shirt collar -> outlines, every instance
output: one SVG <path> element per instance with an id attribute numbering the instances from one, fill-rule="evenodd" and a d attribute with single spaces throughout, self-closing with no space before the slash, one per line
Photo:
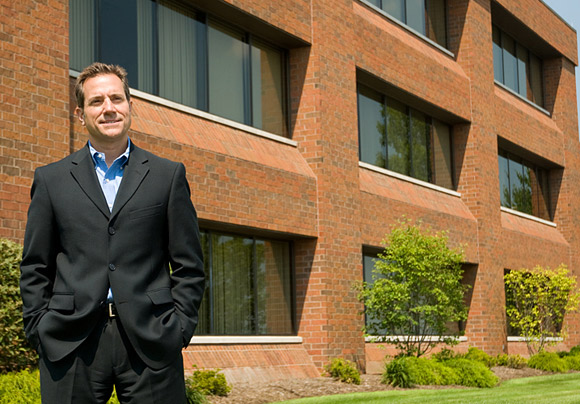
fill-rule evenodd
<path id="1" fill-rule="evenodd" d="M 98 165 L 100 161 L 104 161 L 104 155 L 96 150 L 94 148 L 89 140 L 88 142 L 90 154 L 96 166 L 98 166 Z M 115 161 L 116 161 L 123 158 L 125 160 L 123 164 L 127 162 L 128 160 L 130 151 L 131 143 L 130 138 L 128 138 L 128 144 L 126 149 L 125 152 L 115 159 Z"/>

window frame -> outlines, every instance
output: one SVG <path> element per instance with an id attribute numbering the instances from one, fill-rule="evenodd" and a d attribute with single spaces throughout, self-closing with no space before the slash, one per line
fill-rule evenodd
<path id="1" fill-rule="evenodd" d="M 531 50 L 522 44 L 515 38 L 501 29 L 496 25 L 492 23 L 492 41 L 493 53 L 494 81 L 511 92 L 549 115 L 549 113 L 544 109 L 545 101 L 545 86 L 543 59 L 538 56 Z M 506 83 L 506 72 L 505 55 L 507 51 L 505 44 L 508 40 L 512 40 L 514 51 L 513 55 L 514 63 L 514 85 L 513 87 Z M 518 51 L 525 51 L 527 63 L 525 63 L 525 78 L 523 79 L 526 89 L 519 89 L 522 82 L 520 63 L 521 62 L 518 56 Z M 539 78 L 541 82 L 536 86 L 532 85 L 532 81 L 536 78 Z M 532 67 L 533 61 L 537 63 L 537 68 Z M 502 73 L 500 78 L 495 73 Z M 502 71 L 496 72 L 496 68 Z M 525 90 L 526 95 L 521 93 Z"/>
<path id="2" fill-rule="evenodd" d="M 399 0 L 402 5 L 401 7 L 402 19 L 390 13 L 384 9 L 382 4 L 384 0 L 358 0 L 373 8 L 410 31 L 416 34 L 447 53 L 453 57 L 453 53 L 448 50 L 449 43 L 448 20 L 448 7 L 447 0 L 439 0 L 444 2 L 443 6 L 445 31 L 444 44 L 438 42 L 436 37 L 431 38 L 429 35 L 430 27 L 428 15 L 429 9 L 427 2 L 431 0 L 419 0 L 422 4 L 422 15 L 423 32 L 415 28 L 407 23 L 408 4 L 406 3 L 410 0 Z"/>
<path id="3" fill-rule="evenodd" d="M 552 222 L 554 213 L 552 207 L 550 184 L 550 169 L 534 163 L 522 157 L 515 153 L 508 151 L 500 147 L 498 149 L 498 161 L 500 201 L 500 207 L 505 208 L 545 221 Z M 530 185 L 530 197 L 531 213 L 518 209 L 513 200 L 512 194 L 513 192 L 512 187 L 510 161 L 521 166 L 525 169 L 527 168 L 530 172 L 530 184 L 531 184 L 532 171 L 536 179 L 536 190 Z M 503 201 L 504 186 L 502 186 L 501 157 L 507 161 L 507 188 L 509 192 L 509 207 Z M 545 209 L 547 213 L 547 217 L 538 216 L 534 211 L 534 197 L 537 197 L 536 205 L 539 210 L 542 197 L 545 201 Z M 537 179 L 542 177 L 542 181 Z"/>
<path id="4" fill-rule="evenodd" d="M 199 71 L 194 79 L 198 86 L 198 91 L 196 105 L 181 102 L 160 94 L 160 79 L 159 50 L 160 46 L 159 25 L 159 7 L 163 6 L 159 0 L 150 0 L 151 6 L 152 41 L 151 54 L 148 61 L 151 65 L 151 88 L 147 90 L 141 88 L 140 83 L 132 83 L 131 87 L 146 94 L 156 97 L 196 110 L 214 115 L 218 117 L 285 138 L 290 139 L 291 106 L 290 87 L 290 59 L 288 49 L 278 45 L 239 26 L 195 7 L 181 0 L 170 2 L 185 8 L 196 16 L 191 17 L 203 24 L 202 29 L 195 31 L 203 37 L 196 38 L 196 60 L 202 55 L 204 60 L 196 63 L 196 67 Z M 244 113 L 243 120 L 234 120 L 214 112 L 210 111 L 209 64 L 209 29 L 212 22 L 239 32 L 243 34 L 243 43 L 248 49 L 243 58 L 243 63 L 251 68 L 244 70 L 244 92 L 241 96 L 244 101 Z M 282 92 L 280 100 L 282 120 L 280 123 L 281 133 L 263 129 L 267 116 L 261 114 L 262 122 L 253 122 L 258 115 L 253 112 L 256 94 L 252 94 L 253 85 L 252 81 L 253 71 L 251 70 L 253 46 L 254 41 L 264 44 L 280 54 L 280 88 Z M 90 58 L 91 62 L 101 60 L 101 34 L 99 30 L 99 17 L 102 0 L 93 0 L 93 29 L 86 39 L 92 43 L 93 52 Z M 71 71 L 77 71 L 75 67 L 71 67 Z M 90 59 L 85 55 L 86 60 Z M 133 63 L 138 64 L 138 60 Z"/>
<path id="5" fill-rule="evenodd" d="M 363 282 L 370 284 L 374 283 L 378 279 L 385 279 L 386 275 L 374 273 L 374 266 L 367 271 L 365 263 L 366 259 L 373 260 L 373 261 L 382 259 L 377 256 L 385 250 L 379 248 L 367 246 L 363 246 L 362 251 L 362 274 Z M 368 336 L 366 340 L 368 342 L 374 342 L 377 337 L 385 337 L 389 340 L 393 340 L 403 335 L 390 335 L 385 332 Z M 460 332 L 465 332 L 467 321 L 460 321 L 456 324 Z M 366 313 L 366 307 L 365 305 L 364 316 L 364 323 L 366 327 L 370 323 Z M 427 339 L 437 340 L 435 334 L 426 335 Z M 467 339 L 463 336 L 459 336 L 459 340 L 465 341 Z M 466 272 L 464 268 L 462 280 L 465 279 Z M 418 337 L 422 334 L 412 334 L 411 337 Z M 367 272 L 372 279 L 366 279 Z M 451 328 L 451 323 L 447 326 L 448 332 Z M 471 305 L 470 303 L 466 303 L 470 310 Z M 466 262 L 461 265 L 465 266 Z M 372 278 L 376 276 L 376 280 Z"/>
<path id="6" fill-rule="evenodd" d="M 206 265 L 209 270 L 206 274 L 205 295 L 207 295 L 209 329 L 209 333 L 199 333 L 199 327 L 194 334 L 193 338 L 219 338 L 223 337 L 228 339 L 243 338 L 293 337 L 297 335 L 296 292 L 296 278 L 294 252 L 294 246 L 292 241 L 287 239 L 269 238 L 250 234 L 216 230 L 207 228 L 200 228 L 200 234 L 205 233 L 208 238 L 208 253 L 205 259 L 207 263 Z M 215 322 L 214 324 L 215 312 L 213 303 L 213 291 L 212 284 L 214 275 L 213 270 L 212 235 L 216 235 L 230 237 L 252 239 L 252 263 L 251 274 L 253 285 L 253 308 L 252 312 L 254 320 L 258 318 L 258 301 L 257 296 L 259 292 L 257 285 L 257 278 L 255 275 L 257 271 L 257 261 L 255 257 L 257 241 L 272 242 L 283 242 L 287 244 L 288 248 L 288 270 L 289 274 L 288 285 L 290 289 L 290 301 L 289 310 L 290 326 L 291 330 L 287 333 L 281 334 L 268 333 L 260 334 L 255 331 L 258 324 L 254 323 L 254 333 L 246 334 L 221 334 L 215 333 Z M 206 301 L 204 296 L 202 303 Z"/>
<path id="7" fill-rule="evenodd" d="M 454 137 L 452 131 L 452 126 L 422 111 L 372 88 L 357 81 L 357 118 L 358 136 L 359 162 L 377 167 L 404 176 L 452 191 L 456 189 L 455 169 L 454 158 Z M 373 93 L 379 96 L 381 100 L 382 110 L 384 114 L 382 123 L 384 127 L 383 132 L 385 140 L 382 152 L 385 162 L 384 168 L 374 163 L 370 163 L 362 160 L 363 152 L 363 137 L 361 114 L 361 104 L 360 100 L 361 92 Z M 388 112 L 389 105 L 388 100 L 403 107 L 407 121 L 406 133 L 407 151 L 406 172 L 402 173 L 389 167 L 389 135 Z M 434 182 L 436 179 L 436 172 L 435 163 L 437 159 L 434 155 L 435 151 L 435 135 L 436 126 L 435 121 L 449 128 L 448 134 L 449 142 L 449 163 L 450 173 L 449 173 L 451 188 L 447 188 Z M 413 114 L 417 114 L 421 115 L 425 118 L 424 122 L 427 129 L 426 133 L 428 137 L 425 144 L 426 148 L 427 180 L 415 176 L 415 171 L 413 147 L 414 138 L 413 127 Z M 368 98 L 365 94 L 361 94 Z"/>

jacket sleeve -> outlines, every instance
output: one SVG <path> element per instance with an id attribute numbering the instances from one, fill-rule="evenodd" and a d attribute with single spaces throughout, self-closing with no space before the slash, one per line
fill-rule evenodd
<path id="1" fill-rule="evenodd" d="M 20 289 L 23 302 L 23 316 L 25 333 L 32 346 L 37 348 L 40 342 L 38 337 L 37 328 L 41 318 L 46 312 L 51 295 L 56 271 L 57 237 L 54 217 L 46 184 L 41 169 L 36 169 L 34 177 L 34 181 L 31 190 L 31 202 L 29 207 L 24 242 L 23 254 L 21 265 Z"/>
<path id="2" fill-rule="evenodd" d="M 180 163 L 174 173 L 170 193 L 168 207 L 168 249 L 172 274 L 172 294 L 178 316 L 181 322 L 184 346 L 187 346 L 195 330 L 198 320 L 198 312 L 203 296 L 205 284 L 205 279 L 203 259 L 197 215 L 190 198 L 190 190 L 186 177 L 184 165 Z"/>

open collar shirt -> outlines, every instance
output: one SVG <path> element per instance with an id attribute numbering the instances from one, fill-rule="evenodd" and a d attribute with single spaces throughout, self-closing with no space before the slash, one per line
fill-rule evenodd
<path id="1" fill-rule="evenodd" d="M 129 138 L 127 148 L 108 168 L 105 159 L 105 154 L 96 150 L 89 141 L 89 150 L 93 160 L 99 184 L 100 185 L 107 202 L 110 211 L 112 211 L 115 199 L 123 177 L 124 169 L 129 157 L 131 142 Z M 109 289 L 107 299 L 107 301 L 112 302 L 113 298 L 111 289 Z"/>

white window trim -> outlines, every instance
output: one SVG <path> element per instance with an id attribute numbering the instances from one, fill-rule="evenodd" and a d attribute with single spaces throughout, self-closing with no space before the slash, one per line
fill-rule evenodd
<path id="1" fill-rule="evenodd" d="M 130 91 L 131 96 L 149 101 L 159 105 L 165 106 L 187 114 L 214 122 L 258 136 L 294 147 L 298 146 L 297 142 L 279 135 L 278 135 L 231 120 L 203 111 L 190 107 L 144 92 L 131 88 Z M 69 70 L 69 76 L 75 78 L 81 74 L 73 70 Z"/>
<path id="2" fill-rule="evenodd" d="M 529 105 L 533 107 L 543 113 L 549 117 L 551 117 L 551 113 L 546 110 L 520 94 L 500 82 L 494 79 L 494 83 L 501 88 L 507 91 L 513 95 L 527 103 Z"/>
<path id="3" fill-rule="evenodd" d="M 359 0 L 360 2 L 369 7 L 373 10 L 379 13 L 391 21 L 413 34 L 417 36 L 422 40 L 426 42 L 430 45 L 434 47 L 443 52 L 452 58 L 455 58 L 455 54 L 450 51 L 436 42 L 423 35 L 423 34 L 415 30 L 409 26 L 395 18 L 383 10 L 377 7 L 371 3 L 365 0 Z"/>
<path id="4" fill-rule="evenodd" d="M 383 174 L 408 182 L 427 188 L 450 195 L 456 197 L 460 198 L 461 194 L 455 191 L 424 181 L 405 175 L 386 169 L 367 163 L 359 161 L 359 167 L 374 171 L 378 173 Z"/>
<path id="5" fill-rule="evenodd" d="M 370 336 L 365 336 L 365 342 L 374 343 L 382 343 L 395 342 L 400 339 L 405 341 L 409 340 L 414 342 L 418 342 L 421 336 L 409 336 L 401 335 L 397 336 L 395 335 L 383 336 L 379 336 L 374 335 Z M 444 342 L 445 336 L 441 337 L 437 336 L 426 336 L 424 340 L 426 342 Z M 460 342 L 465 342 L 469 339 L 465 336 L 454 337 L 450 336 L 448 337 Z"/>
<path id="6" fill-rule="evenodd" d="M 508 342 L 525 342 L 530 340 L 532 339 L 524 337 L 518 336 L 508 336 L 507 339 Z M 563 338 L 553 337 L 548 337 L 547 336 L 546 341 L 551 342 L 559 342 L 563 341 Z"/>
<path id="7" fill-rule="evenodd" d="M 190 339 L 190 344 L 195 345 L 238 344 L 299 344 L 303 342 L 302 337 L 296 336 L 195 336 Z"/>
<path id="8" fill-rule="evenodd" d="M 520 212 L 516 210 L 501 206 L 500 208 L 503 212 L 518 216 L 537 222 L 542 223 L 542 224 L 556 228 L 557 224 L 553 222 L 543 219 L 539 218 L 535 216 Z"/>

